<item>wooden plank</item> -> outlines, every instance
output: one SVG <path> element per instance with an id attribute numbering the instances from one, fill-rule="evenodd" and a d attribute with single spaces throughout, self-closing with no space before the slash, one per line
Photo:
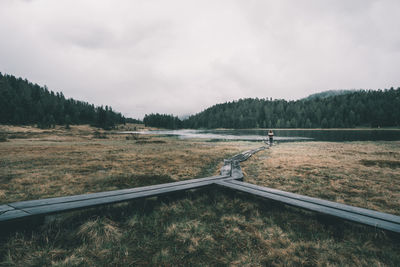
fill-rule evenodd
<path id="1" fill-rule="evenodd" d="M 182 181 L 148 186 L 126 189 L 110 191 L 102 192 L 87 194 L 77 195 L 62 197 L 34 200 L 18 202 L 10 203 L 8 205 L 15 208 L 22 209 L 43 205 L 77 201 L 92 199 L 96 199 L 104 197 L 114 196 L 128 194 L 138 192 L 151 190 L 163 188 L 168 187 L 173 187 L 178 185 L 182 185 L 195 183 L 203 181 L 212 181 L 218 179 L 224 179 L 230 176 L 225 175 L 223 176 L 215 176 L 203 178 Z"/>
<path id="2" fill-rule="evenodd" d="M 395 232 L 400 234 L 400 224 L 395 223 L 366 216 L 351 212 L 333 208 L 313 203 L 291 198 L 285 196 L 274 194 L 261 190 L 259 190 L 242 185 L 239 183 L 234 183 L 231 181 L 216 181 L 215 183 L 222 186 L 261 197 L 277 201 L 293 206 L 298 207 L 317 212 L 341 218 L 346 220 L 355 222 Z"/>
<path id="3" fill-rule="evenodd" d="M 242 153 L 238 154 L 227 160 L 224 160 L 224 165 L 221 169 L 221 175 L 230 173 L 231 177 L 235 179 L 241 179 L 243 178 L 243 174 L 239 163 L 244 161 L 246 160 L 255 153 L 265 149 L 267 147 L 262 147 L 255 149 L 246 151 Z"/>
<path id="4" fill-rule="evenodd" d="M 14 210 L 14 208 L 9 206 L 10 205 L 0 205 L 0 214 L 5 212 L 7 211 Z"/>
<path id="5" fill-rule="evenodd" d="M 178 191 L 202 187 L 212 184 L 215 180 L 228 178 L 230 176 L 212 176 L 214 177 L 209 177 L 183 181 L 144 187 L 120 190 L 73 196 L 29 201 L 18 202 L 2 206 L 9 206 L 2 209 L 5 209 L 11 210 L 0 214 L 0 222 L 5 221 L 42 214 L 42 215 L 52 213 L 78 209 L 101 205 L 115 203 L 139 198 L 155 196 Z"/>
<path id="6" fill-rule="evenodd" d="M 147 190 L 138 190 L 139 188 L 128 193 L 103 196 L 92 198 L 73 198 L 73 200 L 67 197 L 68 201 L 63 201 L 43 202 L 35 201 L 35 203 L 40 203 L 40 205 L 33 205 L 28 203 L 23 209 L 18 209 L 6 212 L 0 215 L 0 221 L 7 221 L 15 219 L 37 215 L 41 215 L 79 209 L 91 207 L 100 205 L 117 203 L 119 202 L 142 198 L 156 196 L 178 191 L 204 187 L 213 184 L 215 180 L 227 178 L 224 176 L 216 176 L 211 179 L 207 178 L 197 179 L 188 181 L 184 181 L 176 183 L 164 184 L 164 186 L 159 185 L 157 186 L 145 187 Z M 52 200 L 60 200 L 54 198 Z"/>
<path id="7" fill-rule="evenodd" d="M 25 217 L 31 216 L 30 214 L 22 210 L 10 210 L 5 212 L 1 214 L 0 215 L 0 222 L 4 221 L 8 221 L 17 219 Z"/>
<path id="8" fill-rule="evenodd" d="M 268 149 L 266 148 L 268 147 L 263 146 L 252 150 L 250 150 L 246 151 L 236 155 L 231 158 L 230 160 L 234 161 L 238 161 L 241 162 L 246 160 L 254 154 L 262 150 Z"/>
<path id="9" fill-rule="evenodd" d="M 210 180 L 206 181 L 202 181 L 194 183 L 183 184 L 179 185 L 161 188 L 150 190 L 142 191 L 126 194 L 105 197 L 68 202 L 37 206 L 25 208 L 24 211 L 25 211 L 32 215 L 48 214 L 66 211 L 79 209 L 108 204 L 112 204 L 125 201 L 142 198 L 149 197 L 157 196 L 169 193 L 185 190 L 203 187 L 214 183 L 214 180 Z"/>
<path id="10" fill-rule="evenodd" d="M 279 190 L 266 187 L 263 187 L 243 182 L 233 181 L 231 183 L 237 184 L 258 190 L 266 192 L 299 200 L 324 206 L 342 210 L 355 213 L 366 216 L 400 224 L 400 217 L 392 214 L 385 213 L 363 208 L 356 207 L 348 205 L 316 198 L 297 194 Z"/>

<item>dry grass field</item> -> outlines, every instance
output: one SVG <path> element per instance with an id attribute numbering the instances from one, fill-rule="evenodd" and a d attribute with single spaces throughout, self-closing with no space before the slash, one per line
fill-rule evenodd
<path id="1" fill-rule="evenodd" d="M 42 130 L 30 127 L 11 127 L 1 126 L 0 131 L 6 136 L 7 142 L 0 142 L 0 203 L 76 194 L 82 194 L 169 182 L 213 175 L 218 170 L 217 166 L 226 158 L 248 147 L 249 143 L 219 143 L 190 141 L 171 138 L 161 138 L 145 135 L 119 134 L 99 130 L 86 126 L 72 126 L 70 131 L 60 127 L 53 130 Z M 256 144 L 250 144 L 253 148 Z"/>
<path id="2" fill-rule="evenodd" d="M 0 266 L 366 266 L 400 266 L 400 237 L 394 234 L 289 207 L 270 201 L 262 201 L 244 194 L 209 188 L 199 190 L 79 211 L 48 217 L 38 225 L 28 222 L 24 230 L 3 230 L 0 242 Z M 210 142 L 199 140 L 180 140 L 169 137 L 123 135 L 105 132 L 86 126 L 74 126 L 70 129 L 40 130 L 28 127 L 9 127 L 1 126 L 3 140 L 0 144 L 0 203 L 15 201 L 126 188 L 217 174 L 223 159 L 242 151 L 257 147 L 260 143 L 238 142 Z M 373 142 L 331 143 L 305 142 L 301 143 L 284 143 L 257 154 L 241 164 L 245 174 L 245 181 L 298 193 L 399 214 L 399 168 L 400 142 Z"/>
<path id="3" fill-rule="evenodd" d="M 394 214 L 400 215 L 400 142 L 345 142 L 341 143 L 331 142 L 299 142 L 297 143 L 283 143 L 266 151 L 256 154 L 252 160 L 243 163 L 242 167 L 245 173 L 245 180 L 251 183 L 324 199 Z"/>

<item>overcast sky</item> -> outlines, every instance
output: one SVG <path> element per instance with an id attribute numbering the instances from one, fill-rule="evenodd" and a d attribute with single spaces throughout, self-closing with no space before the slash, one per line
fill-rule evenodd
<path id="1" fill-rule="evenodd" d="M 56 91 L 62 91 L 66 97 L 71 97 L 99 105 L 110 105 L 127 116 L 141 118 L 147 113 L 155 112 L 179 115 L 194 114 L 214 104 L 246 97 L 297 99 L 316 92 L 333 89 L 374 89 L 400 86 L 400 1 L 396 0 L 291 0 L 245 0 L 196 0 L 142 0 L 0 0 L 0 72 L 22 77 Z"/>

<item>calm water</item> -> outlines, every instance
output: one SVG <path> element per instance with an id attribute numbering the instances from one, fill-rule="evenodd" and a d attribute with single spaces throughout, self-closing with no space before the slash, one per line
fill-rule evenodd
<path id="1" fill-rule="evenodd" d="M 282 142 L 305 141 L 330 141 L 334 142 L 353 141 L 395 141 L 400 140 L 400 130 L 381 130 L 378 129 L 374 130 L 274 130 L 274 140 Z M 183 139 L 194 138 L 220 140 L 232 140 L 259 141 L 264 140 L 267 132 L 266 130 L 172 130 L 158 130 L 160 131 L 137 132 L 121 132 L 124 133 L 130 133 L 151 134 L 176 136 Z"/>
<path id="2" fill-rule="evenodd" d="M 332 141 L 336 142 L 347 141 L 393 141 L 400 140 L 400 130 L 381 130 L 378 129 L 374 130 L 274 130 L 274 140 L 282 142 L 305 141 Z M 266 130 L 157 130 L 159 131 L 137 132 L 121 132 L 125 133 L 156 134 L 161 135 L 169 135 L 176 136 L 183 139 L 192 138 L 219 140 L 235 140 L 260 141 L 265 139 L 267 132 Z"/>

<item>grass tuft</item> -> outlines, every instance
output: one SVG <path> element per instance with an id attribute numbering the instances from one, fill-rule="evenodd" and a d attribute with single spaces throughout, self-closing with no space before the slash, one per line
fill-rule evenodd
<path id="1" fill-rule="evenodd" d="M 360 163 L 365 166 L 369 167 L 373 166 L 377 166 L 383 168 L 391 168 L 393 169 L 400 168 L 400 161 L 390 160 L 368 160 L 362 159 L 364 160 L 360 160 Z"/>
<path id="2" fill-rule="evenodd" d="M 7 134 L 2 132 L 0 132 L 0 142 L 7 142 L 8 141 L 7 136 Z"/>
<path id="3" fill-rule="evenodd" d="M 85 222 L 79 229 L 78 234 L 81 238 L 83 242 L 87 243 L 93 246 L 101 246 L 107 242 L 114 242 L 120 239 L 122 234 L 116 223 L 106 218 L 98 218 Z"/>

